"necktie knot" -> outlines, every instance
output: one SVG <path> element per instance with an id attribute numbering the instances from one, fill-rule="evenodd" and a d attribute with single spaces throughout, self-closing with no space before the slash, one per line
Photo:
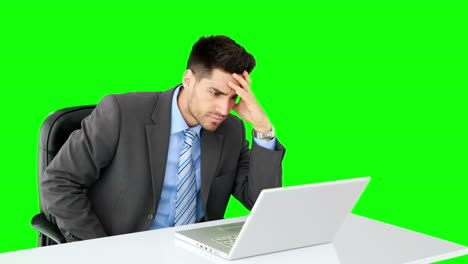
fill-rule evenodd
<path id="1" fill-rule="evenodd" d="M 184 144 L 190 145 L 191 147 L 197 135 L 195 131 L 190 129 L 186 129 L 184 132 Z"/>

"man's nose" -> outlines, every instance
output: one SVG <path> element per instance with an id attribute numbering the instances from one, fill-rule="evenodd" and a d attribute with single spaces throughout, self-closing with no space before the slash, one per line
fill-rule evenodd
<path id="1" fill-rule="evenodd" d="M 223 100 L 219 102 L 217 111 L 221 114 L 225 116 L 229 114 L 230 111 L 232 106 L 231 105 L 230 100 Z"/>

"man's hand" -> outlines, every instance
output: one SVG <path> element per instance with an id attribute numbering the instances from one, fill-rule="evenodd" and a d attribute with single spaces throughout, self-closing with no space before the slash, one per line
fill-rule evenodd
<path id="1" fill-rule="evenodd" d="M 236 94 L 240 97 L 240 101 L 233 108 L 234 111 L 238 113 L 241 118 L 248 122 L 252 123 L 255 131 L 259 132 L 264 133 L 268 132 L 272 130 L 272 126 L 268 118 L 263 110 L 256 100 L 253 94 L 250 89 L 250 85 L 251 81 L 248 73 L 245 70 L 242 75 L 234 73 L 232 75 L 235 80 L 241 85 L 239 86 L 232 82 L 227 83 L 229 86 L 236 91 Z"/>

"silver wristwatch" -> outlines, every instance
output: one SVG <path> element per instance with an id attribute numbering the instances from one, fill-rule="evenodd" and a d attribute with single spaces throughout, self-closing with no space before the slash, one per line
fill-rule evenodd
<path id="1" fill-rule="evenodd" d="M 272 129 L 272 130 L 268 132 L 264 133 L 258 132 L 253 129 L 252 132 L 253 137 L 254 137 L 261 140 L 266 139 L 271 139 L 275 137 L 274 130 L 273 126 Z"/>

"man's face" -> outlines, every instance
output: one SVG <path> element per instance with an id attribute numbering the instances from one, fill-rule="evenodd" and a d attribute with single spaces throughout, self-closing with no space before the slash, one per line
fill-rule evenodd
<path id="1" fill-rule="evenodd" d="M 227 85 L 229 81 L 239 84 L 230 74 L 218 69 L 213 69 L 211 76 L 195 81 L 188 87 L 189 95 L 187 107 L 190 114 L 204 129 L 211 131 L 215 131 L 218 127 L 227 117 L 229 113 L 235 105 L 237 96 L 234 90 Z"/>

